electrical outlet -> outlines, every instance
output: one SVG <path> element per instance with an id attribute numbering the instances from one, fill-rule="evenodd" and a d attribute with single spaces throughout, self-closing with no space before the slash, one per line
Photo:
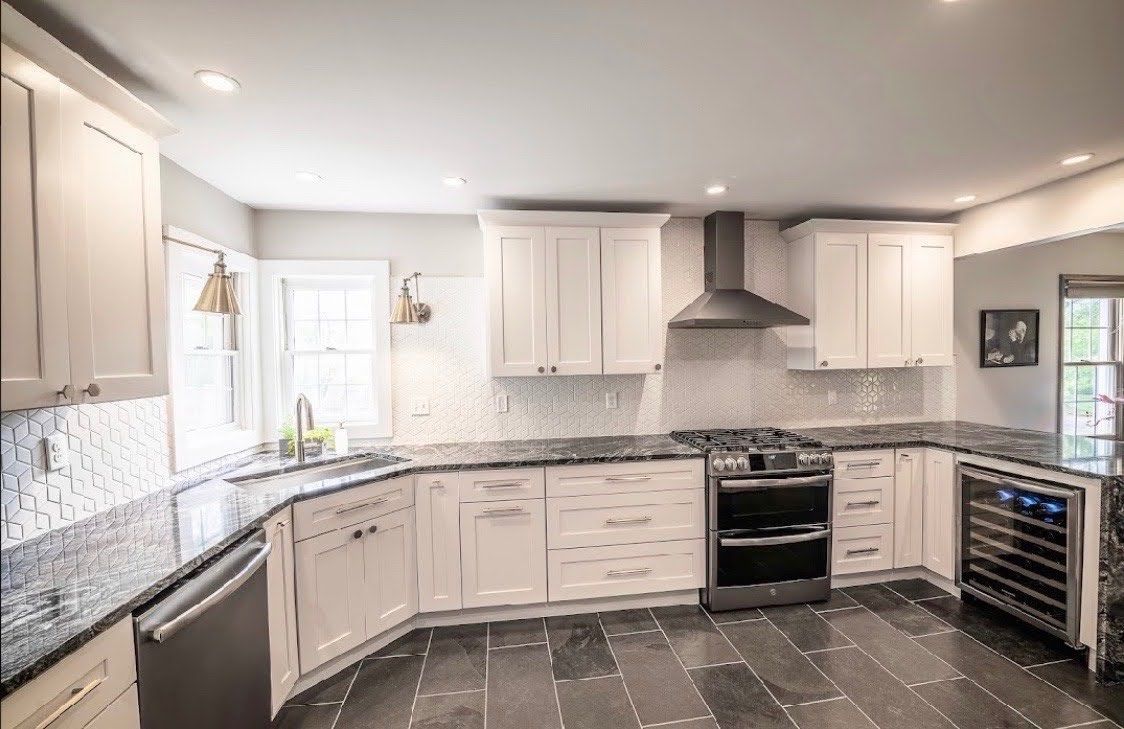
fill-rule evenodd
<path id="1" fill-rule="evenodd" d="M 56 432 L 42 439 L 45 454 L 46 470 L 49 472 L 58 471 L 68 466 L 70 462 L 69 455 L 69 451 L 66 434 L 60 432 Z"/>
<path id="2" fill-rule="evenodd" d="M 428 398 L 418 398 L 413 401 L 412 408 L 412 416 L 428 416 L 430 413 L 430 404 Z"/>
<path id="3" fill-rule="evenodd" d="M 832 405 L 836 404 L 838 399 L 838 395 L 837 391 L 833 389 L 829 389 L 827 392 L 827 401 L 828 405 Z"/>
<path id="4" fill-rule="evenodd" d="M 509 401 L 509 396 L 506 394 L 500 394 L 495 396 L 495 408 L 497 413 L 508 413 L 510 404 Z"/>
<path id="5" fill-rule="evenodd" d="M 618 392 L 606 392 L 605 395 L 605 405 L 606 409 L 618 409 Z"/>

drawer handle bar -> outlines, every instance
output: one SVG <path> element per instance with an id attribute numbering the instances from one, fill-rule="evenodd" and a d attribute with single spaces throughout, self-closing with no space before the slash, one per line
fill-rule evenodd
<path id="1" fill-rule="evenodd" d="M 826 484 L 831 480 L 831 475 L 820 475 L 816 476 L 755 479 L 735 479 L 720 481 L 718 488 L 721 492 L 731 492 L 757 490 L 774 487 L 785 488 L 821 484 Z"/>
<path id="2" fill-rule="evenodd" d="M 734 547 L 747 546 L 769 546 L 827 539 L 831 533 L 829 529 L 824 529 L 806 533 L 771 537 L 749 538 L 731 538 L 719 537 L 718 542 L 720 546 L 730 546 Z"/>
<path id="3" fill-rule="evenodd" d="M 846 555 L 862 554 L 875 553 L 880 551 L 880 549 L 876 547 L 869 547 L 871 548 L 851 549 L 846 550 Z"/>
<path id="4" fill-rule="evenodd" d="M 882 464 L 882 460 L 870 460 L 868 461 L 854 461 L 845 463 L 845 467 L 849 469 L 851 468 L 872 467 Z"/>
<path id="5" fill-rule="evenodd" d="M 652 572 L 654 568 L 648 567 L 643 567 L 641 568 L 624 569 L 610 570 L 606 572 L 606 577 L 619 577 L 626 576 L 647 574 Z"/>
<path id="6" fill-rule="evenodd" d="M 497 515 L 510 514 L 519 514 L 524 513 L 524 508 L 520 506 L 511 507 L 489 508 L 484 510 L 485 514 Z"/>
<path id="7" fill-rule="evenodd" d="M 389 495 L 384 497 L 368 502 L 352 506 L 339 508 L 335 510 L 335 514 L 340 515 L 366 508 L 376 506 L 385 502 L 389 499 Z"/>
<path id="8" fill-rule="evenodd" d="M 1050 486 L 1036 482 L 1023 480 L 1008 476 L 981 470 L 967 466 L 960 466 L 960 472 L 976 478 L 998 484 L 1018 488 L 1037 493 L 1063 498 L 1072 498 L 1078 490 Z"/>
<path id="9" fill-rule="evenodd" d="M 869 500 L 871 501 L 851 502 L 847 503 L 844 508 L 867 506 L 878 506 L 881 502 L 877 500 Z"/>
<path id="10" fill-rule="evenodd" d="M 64 714 L 84 699 L 90 693 L 108 678 L 108 676 L 103 676 L 92 681 L 88 684 L 80 688 L 73 689 L 69 698 L 36 725 L 35 729 L 44 729 L 54 723 Z"/>
<path id="11" fill-rule="evenodd" d="M 653 517 L 649 515 L 627 518 L 623 517 L 617 518 L 618 517 L 610 518 L 605 520 L 605 525 L 634 524 L 652 522 Z"/>
<path id="12" fill-rule="evenodd" d="M 605 480 L 611 482 L 634 482 L 649 481 L 653 478 L 650 476 L 607 476 Z"/>
<path id="13" fill-rule="evenodd" d="M 500 483 L 487 483 L 481 484 L 481 487 L 486 489 L 497 488 L 516 488 L 524 486 L 524 482 L 502 482 Z"/>

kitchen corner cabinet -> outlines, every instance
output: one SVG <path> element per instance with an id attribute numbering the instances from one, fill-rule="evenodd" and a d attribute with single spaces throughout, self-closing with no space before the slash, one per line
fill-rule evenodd
<path id="1" fill-rule="evenodd" d="M 489 367 L 492 376 L 531 376 L 652 373 L 662 369 L 663 330 L 660 276 L 660 227 L 668 218 L 664 215 L 514 211 L 481 211 L 479 217 L 484 236 L 484 265 L 487 294 Z"/>
<path id="2" fill-rule="evenodd" d="M 787 327 L 789 369 L 819 370 L 952 365 L 952 283 L 953 249 L 952 224 L 832 220 L 812 220 L 781 232 L 788 243 L 788 286 L 790 307 L 810 318 L 810 325 Z"/>
<path id="3" fill-rule="evenodd" d="M 270 642 L 271 712 L 275 716 L 300 675 L 297 633 L 293 530 L 291 508 L 287 508 L 266 522 L 263 529 L 272 548 L 266 563 L 268 600 L 268 618 Z"/>
<path id="4" fill-rule="evenodd" d="M 2 259 L 0 409 L 6 410 L 162 395 L 168 392 L 165 335 L 164 260 L 160 226 L 159 148 L 151 135 L 75 91 L 4 44 L 2 62 L 3 125 L 0 244 Z"/>
<path id="5" fill-rule="evenodd" d="M 923 566 L 949 580 L 955 580 L 956 511 L 955 457 L 951 452 L 934 449 L 925 449 L 923 473 L 924 482 L 923 527 Z"/>

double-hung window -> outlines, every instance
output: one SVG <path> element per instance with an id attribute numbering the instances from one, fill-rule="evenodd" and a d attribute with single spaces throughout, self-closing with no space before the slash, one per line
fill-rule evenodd
<path id="1" fill-rule="evenodd" d="M 1061 319 L 1059 431 L 1065 434 L 1097 436 L 1124 439 L 1124 341 L 1121 330 L 1124 313 L 1124 277 L 1063 275 L 1061 281 Z"/>

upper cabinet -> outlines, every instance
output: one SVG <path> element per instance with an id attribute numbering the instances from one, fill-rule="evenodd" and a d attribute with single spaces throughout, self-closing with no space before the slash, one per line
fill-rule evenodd
<path id="1" fill-rule="evenodd" d="M 652 373 L 662 370 L 663 332 L 660 275 L 660 229 L 667 215 L 517 211 L 481 211 L 479 217 L 485 244 L 485 274 L 488 299 L 489 360 L 493 376 L 518 376 Z"/>
<path id="2" fill-rule="evenodd" d="M 809 326 L 788 327 L 788 365 L 790 369 L 848 369 L 952 365 L 952 224 L 835 220 L 811 220 L 781 233 L 788 242 L 788 282 L 790 307 L 812 320 Z"/>
<path id="3" fill-rule="evenodd" d="M 166 121 L 5 4 L 3 10 L 2 84 L 3 118 L 0 152 L 2 167 L 0 241 L 3 299 L 0 314 L 0 410 L 9 410 L 160 395 L 168 392 L 165 337 L 164 260 L 160 228 L 159 156 L 155 136 L 171 130 Z"/>

